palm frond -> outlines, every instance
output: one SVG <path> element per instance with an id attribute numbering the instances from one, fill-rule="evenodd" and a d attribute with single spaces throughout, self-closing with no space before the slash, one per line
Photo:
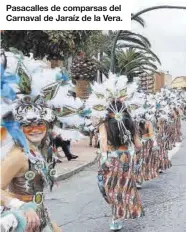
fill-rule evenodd
<path id="1" fill-rule="evenodd" d="M 120 35 L 121 37 L 121 35 L 131 37 L 135 37 L 139 38 L 146 44 L 150 47 L 151 47 L 151 44 L 149 40 L 144 36 L 138 33 L 135 33 L 131 31 L 125 30 L 121 32 Z"/>
<path id="2" fill-rule="evenodd" d="M 145 23 L 144 19 L 139 16 L 134 19 L 133 20 L 137 22 L 143 27 L 145 27 Z M 131 13 L 131 17 L 135 14 Z"/>
<path id="3" fill-rule="evenodd" d="M 119 41 L 123 41 L 132 43 L 138 45 L 139 45 L 143 47 L 149 47 L 149 45 L 140 39 L 138 38 L 127 36 L 120 36 Z"/>
<path id="4" fill-rule="evenodd" d="M 154 69 L 148 67 L 140 66 L 141 67 L 137 67 L 129 71 L 128 74 L 129 74 L 139 71 L 137 72 L 141 71 L 145 72 L 148 71 L 153 73 L 157 73 L 158 72 Z"/>
<path id="5" fill-rule="evenodd" d="M 120 44 L 118 44 L 118 49 L 123 48 L 131 48 L 138 49 L 146 51 L 146 52 L 151 54 L 156 60 L 160 65 L 161 63 L 161 62 L 157 55 L 152 51 L 148 48 L 142 47 L 137 45 L 133 45 L 122 43 Z"/>

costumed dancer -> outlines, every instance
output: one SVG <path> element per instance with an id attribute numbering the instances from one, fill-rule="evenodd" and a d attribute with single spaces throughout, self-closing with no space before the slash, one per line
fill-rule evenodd
<path id="1" fill-rule="evenodd" d="M 1 193 L 4 198 L 7 197 L 8 201 L 1 200 L 1 204 L 6 207 L 18 209 L 23 211 L 27 221 L 27 229 L 34 230 L 35 232 L 46 231 L 60 231 L 56 224 L 52 224 L 47 211 L 44 205 L 44 186 L 49 185 L 51 190 L 54 184 L 56 172 L 54 168 L 55 164 L 55 160 L 48 164 L 46 154 L 41 153 L 41 142 L 46 139 L 48 127 L 47 124 L 55 119 L 48 114 L 47 113 L 50 109 L 45 107 L 41 99 L 42 98 L 31 99 L 30 96 L 24 96 L 23 99 L 17 100 L 14 106 L 13 114 L 15 120 L 14 127 L 8 127 L 11 122 L 4 117 L 3 121 L 9 132 L 13 132 L 19 134 L 20 139 L 6 156 L 1 163 Z M 5 191 L 9 187 L 9 192 Z M 18 143 L 22 140 L 22 144 Z"/>
<path id="2" fill-rule="evenodd" d="M 154 120 L 154 103 L 152 104 L 148 101 L 147 100 L 146 105 L 145 113 L 143 114 L 139 123 L 139 130 L 143 145 L 142 147 L 143 157 L 143 162 L 145 166 L 144 170 L 143 171 L 144 180 L 146 181 L 151 180 L 157 177 L 158 177 L 158 153 L 156 148 L 157 144 L 156 140 L 155 131 L 153 126 Z"/>
<path id="3" fill-rule="evenodd" d="M 180 107 L 180 103 L 178 103 L 180 102 L 176 103 L 176 107 L 174 109 L 176 113 L 176 142 L 181 142 L 182 140 L 181 125 L 181 118 L 183 117 L 183 113 Z"/>
<path id="4" fill-rule="evenodd" d="M 151 180 L 152 179 L 157 177 L 158 175 L 158 152 L 156 140 L 156 137 L 154 129 L 154 111 L 155 111 L 153 98 L 150 102 L 147 97 L 147 96 L 141 93 L 136 93 L 136 94 L 130 102 L 130 106 L 132 113 L 133 119 L 135 120 L 136 124 L 137 131 L 141 139 L 142 145 L 142 149 L 136 153 L 136 176 L 137 188 L 141 188 L 142 186 L 143 181 Z M 140 104 L 140 102 L 139 101 L 140 97 L 142 99 Z"/>
<path id="5" fill-rule="evenodd" d="M 16 92 L 10 87 L 9 83 L 14 83 L 19 84 L 20 90 L 22 90 L 27 87 L 28 82 L 23 84 L 23 76 L 13 75 L 8 75 L 5 72 L 5 65 L 1 61 L 1 83 L 2 81 L 1 102 L 4 107 L 3 117 L 1 121 L 1 126 L 5 141 L 7 133 L 14 139 L 15 144 L 7 154 L 2 154 L 1 171 L 1 203 L 4 207 L 2 216 L 9 214 L 9 209 L 17 210 L 22 212 L 27 221 L 27 229 L 36 231 L 62 231 L 54 224 L 52 225 L 47 212 L 43 204 L 43 189 L 45 184 L 49 185 L 51 190 L 53 186 L 56 174 L 54 167 L 55 165 L 55 161 L 54 158 L 50 164 L 46 162 L 47 156 L 41 152 L 42 148 L 41 146 L 43 141 L 47 138 L 47 124 L 52 122 L 55 118 L 51 109 L 47 108 L 42 99 L 38 97 L 33 101 L 29 96 L 15 102 L 14 108 L 12 106 L 11 102 L 17 98 Z M 16 231 L 23 231 L 25 221 L 20 219 L 19 215 L 14 213 L 18 220 L 20 230 L 17 227 Z M 28 78 L 19 65 L 17 72 L 24 75 L 24 78 Z M 10 191 L 6 191 L 8 187 Z"/>
<path id="6" fill-rule="evenodd" d="M 168 156 L 168 150 L 169 148 L 167 144 L 169 143 L 169 139 L 170 139 L 168 135 L 170 123 L 171 123 L 169 120 L 169 108 L 166 101 L 165 101 L 163 97 L 161 97 L 159 102 L 156 114 L 158 131 L 157 136 L 157 142 L 160 149 L 159 155 L 160 163 L 159 168 L 159 172 L 162 173 L 164 169 L 165 170 L 171 167 L 172 165 L 171 161 Z"/>
<path id="7" fill-rule="evenodd" d="M 141 136 L 139 128 L 139 123 L 141 119 L 141 115 L 146 111 L 143 108 L 144 103 L 145 105 L 145 95 L 142 93 L 137 93 L 139 92 L 135 93 L 132 99 L 128 102 L 131 115 L 135 124 L 136 132 L 139 136 L 141 139 Z M 142 188 L 142 184 L 144 180 L 145 166 L 143 148 L 142 150 L 142 146 L 141 149 L 136 149 L 136 154 L 135 169 L 136 185 L 138 189 Z M 143 99 L 142 100 L 140 103 L 139 98 Z"/>
<path id="8" fill-rule="evenodd" d="M 92 105 L 92 115 L 98 117 L 103 118 L 99 127 L 100 141 L 101 155 L 99 163 L 98 180 L 99 187 L 102 194 L 107 203 L 111 205 L 112 213 L 112 221 L 110 227 L 113 231 L 121 229 L 123 220 L 135 218 L 143 216 L 144 214 L 139 194 L 136 187 L 136 181 L 134 173 L 135 159 L 135 146 L 139 148 L 142 146 L 136 133 L 135 127 L 124 100 L 128 97 L 130 97 L 128 93 L 128 87 L 126 86 L 127 78 L 124 76 L 118 77 L 110 73 L 109 79 L 102 84 L 95 83 L 92 87 L 93 92 L 88 100 L 88 104 Z"/>

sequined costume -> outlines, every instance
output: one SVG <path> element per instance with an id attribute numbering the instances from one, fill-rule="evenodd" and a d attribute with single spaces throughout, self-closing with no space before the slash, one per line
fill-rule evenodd
<path id="1" fill-rule="evenodd" d="M 55 231 L 52 224 L 48 214 L 47 210 L 44 205 L 44 188 L 47 184 L 51 189 L 54 183 L 54 179 L 56 172 L 54 168 L 55 164 L 55 160 L 52 161 L 54 162 L 48 163 L 40 156 L 41 160 L 35 160 L 35 162 L 28 160 L 28 171 L 25 172 L 25 174 L 20 176 L 19 174 L 15 177 L 12 180 L 9 184 L 8 188 L 9 190 L 8 194 L 13 197 L 25 202 L 33 202 L 37 204 L 37 207 L 36 212 L 38 215 L 40 219 L 40 228 L 39 228 L 34 231 L 39 232 L 40 232 L 47 228 L 51 232 Z M 35 156 L 35 152 L 32 150 L 29 151 Z"/>
<path id="2" fill-rule="evenodd" d="M 110 204 L 112 208 L 112 212 L 113 220 L 121 220 L 139 217 L 143 216 L 144 214 L 141 201 L 136 186 L 136 181 L 134 173 L 135 163 L 134 164 L 135 154 L 134 147 L 120 146 L 117 151 L 110 145 L 108 145 L 108 151 L 106 156 L 101 155 L 99 162 L 98 178 L 101 192 L 106 201 Z M 103 190 L 101 186 L 104 186 Z"/>

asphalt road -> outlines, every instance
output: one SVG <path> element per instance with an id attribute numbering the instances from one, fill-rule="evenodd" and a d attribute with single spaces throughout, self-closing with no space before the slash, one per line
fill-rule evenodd
<path id="1" fill-rule="evenodd" d="M 143 188 L 140 192 L 146 215 L 142 218 L 130 220 L 124 222 L 124 227 L 121 232 L 186 232 L 186 138 L 185 125 L 184 123 L 183 136 L 183 141 L 179 150 L 172 158 L 173 167 L 164 173 L 157 179 L 144 183 Z M 52 193 L 48 194 L 46 200 L 46 205 L 48 206 L 51 216 L 63 230 L 63 232 L 108 232 L 111 218 L 111 211 L 109 206 L 105 202 L 101 196 L 98 189 L 96 176 L 97 172 L 97 166 L 95 165 L 88 168 L 76 175 L 66 180 L 59 183 L 59 187 L 54 189 Z"/>

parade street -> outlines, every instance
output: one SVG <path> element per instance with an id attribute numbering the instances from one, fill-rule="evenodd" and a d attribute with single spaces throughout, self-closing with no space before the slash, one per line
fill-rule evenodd
<path id="1" fill-rule="evenodd" d="M 158 178 L 143 184 L 143 188 L 140 192 L 145 210 L 145 217 L 133 220 L 129 220 L 125 222 L 122 232 L 185 232 L 185 211 L 185 187 L 186 165 L 185 161 L 186 151 L 185 124 L 183 121 L 183 141 L 177 152 L 173 155 L 172 159 L 173 167 L 162 174 Z M 50 210 L 51 216 L 63 230 L 65 232 L 108 232 L 111 218 L 111 211 L 109 206 L 105 202 L 101 196 L 97 186 L 97 181 L 96 177 L 97 173 L 97 165 L 94 165 L 77 174 L 69 179 L 59 182 L 59 187 L 55 188 L 53 192 L 49 194 L 46 203 Z"/>

